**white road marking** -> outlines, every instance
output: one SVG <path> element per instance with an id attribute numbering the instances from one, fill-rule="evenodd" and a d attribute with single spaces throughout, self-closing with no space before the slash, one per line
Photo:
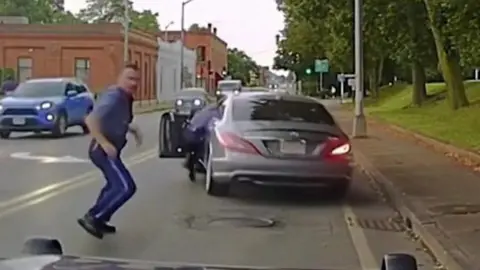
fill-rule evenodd
<path id="1" fill-rule="evenodd" d="M 377 261 L 370 247 L 366 236 L 364 230 L 356 226 L 354 222 L 358 219 L 349 205 L 345 204 L 342 207 L 342 209 L 347 227 L 349 231 L 352 242 L 355 249 L 360 262 L 361 268 L 363 270 L 380 269 L 379 263 Z"/>
<path id="2" fill-rule="evenodd" d="M 38 161 L 41 163 L 47 164 L 56 163 L 87 163 L 88 161 L 87 159 L 75 158 L 77 157 L 69 156 L 56 157 L 52 156 L 40 156 L 42 155 L 37 156 L 33 155 L 29 152 L 18 152 L 10 154 L 10 157 L 15 159 L 28 160 Z"/>

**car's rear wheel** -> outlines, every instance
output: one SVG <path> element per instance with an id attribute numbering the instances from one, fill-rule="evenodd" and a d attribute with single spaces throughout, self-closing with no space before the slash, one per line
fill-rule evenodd
<path id="1" fill-rule="evenodd" d="M 59 114 L 55 122 L 55 125 L 53 130 L 52 131 L 53 135 L 57 137 L 63 137 L 65 134 L 67 127 L 67 118 L 65 114 L 66 113 L 59 113 Z"/>
<path id="2" fill-rule="evenodd" d="M 11 133 L 10 131 L 0 131 L 0 138 L 4 139 L 8 139 L 10 137 Z"/>
<path id="3" fill-rule="evenodd" d="M 216 181 L 213 177 L 213 171 L 211 154 L 211 146 L 209 146 L 207 160 L 206 169 L 206 173 L 205 188 L 207 192 L 209 195 L 221 197 L 228 196 L 230 191 L 230 184 L 228 183 L 221 183 Z"/>

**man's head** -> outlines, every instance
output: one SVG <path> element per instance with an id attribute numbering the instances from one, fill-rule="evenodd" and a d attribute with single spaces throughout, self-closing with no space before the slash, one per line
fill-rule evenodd
<path id="1" fill-rule="evenodd" d="M 140 76 L 138 66 L 134 64 L 127 64 L 122 71 L 119 76 L 118 81 L 118 85 L 124 89 L 132 93 L 136 91 L 140 80 Z"/>

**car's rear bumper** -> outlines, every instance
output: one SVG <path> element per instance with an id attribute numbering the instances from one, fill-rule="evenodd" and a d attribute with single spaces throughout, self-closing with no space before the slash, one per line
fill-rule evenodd
<path id="1" fill-rule="evenodd" d="M 252 157 L 248 160 L 244 159 L 239 159 L 217 158 L 212 160 L 213 177 L 216 181 L 225 183 L 233 181 L 238 182 L 247 182 L 264 186 L 281 186 L 304 187 L 325 187 L 340 184 L 345 181 L 350 181 L 353 169 L 353 161 L 339 162 L 325 162 L 314 160 L 305 161 L 291 160 L 268 159 L 261 157 Z"/>

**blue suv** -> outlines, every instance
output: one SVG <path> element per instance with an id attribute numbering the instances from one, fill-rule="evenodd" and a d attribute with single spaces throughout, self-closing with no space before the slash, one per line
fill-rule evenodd
<path id="1" fill-rule="evenodd" d="M 65 133 L 68 127 L 75 126 L 81 126 L 84 133 L 88 133 L 88 130 L 84 123 L 84 119 L 88 113 L 92 110 L 94 103 L 94 96 L 88 89 L 86 85 L 75 79 L 67 78 L 46 78 L 44 79 L 32 79 L 22 83 L 6 97 L 0 100 L 0 138 L 4 139 L 9 138 L 11 132 L 37 132 L 48 131 L 52 132 L 55 136 L 62 137 Z"/>

